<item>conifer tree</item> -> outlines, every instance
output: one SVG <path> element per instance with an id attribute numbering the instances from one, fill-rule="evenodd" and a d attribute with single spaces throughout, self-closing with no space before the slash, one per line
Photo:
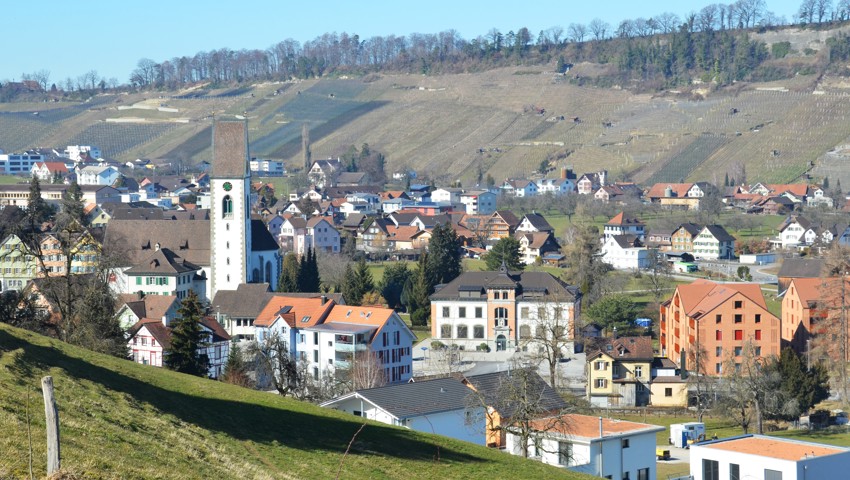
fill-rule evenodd
<path id="1" fill-rule="evenodd" d="M 364 295 L 374 289 L 374 284 L 372 276 L 364 259 L 360 259 L 354 268 L 349 264 L 346 268 L 343 280 L 342 291 L 346 304 L 358 306 L 361 305 Z"/>
<path id="2" fill-rule="evenodd" d="M 316 252 L 309 246 L 307 251 L 300 261 L 297 278 L 298 291 L 303 292 L 319 292 L 321 283 L 316 256 Z"/>
<path id="3" fill-rule="evenodd" d="M 204 333 L 200 323 L 203 313 L 203 308 L 199 299 L 193 290 L 190 290 L 187 296 L 182 302 L 178 312 L 179 317 L 172 322 L 170 346 L 166 353 L 164 361 L 166 367 L 179 372 L 199 376 L 204 376 L 208 375 L 209 360 L 206 354 L 200 351 L 206 346 Z"/>
<path id="4" fill-rule="evenodd" d="M 432 237 L 429 243 L 426 267 L 426 272 L 430 285 L 428 294 L 432 293 L 435 285 L 447 283 L 455 279 L 462 272 L 460 242 L 454 229 L 448 224 L 438 225 L 432 229 Z"/>
<path id="5" fill-rule="evenodd" d="M 27 218 L 33 224 L 39 224 L 49 219 L 53 210 L 48 203 L 43 199 L 41 191 L 40 182 L 37 176 L 34 175 L 31 179 L 30 184 L 27 212 Z"/>
<path id="6" fill-rule="evenodd" d="M 298 278 L 300 269 L 300 264 L 297 256 L 293 253 L 287 253 L 284 257 L 280 276 L 278 284 L 278 292 L 299 292 Z"/>

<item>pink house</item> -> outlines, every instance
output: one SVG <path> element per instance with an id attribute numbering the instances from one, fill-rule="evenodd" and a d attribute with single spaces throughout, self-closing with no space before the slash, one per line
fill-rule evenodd
<path id="1" fill-rule="evenodd" d="M 128 344 L 132 354 L 132 360 L 137 363 L 159 367 L 163 366 L 164 356 L 170 347 L 171 328 L 161 320 L 156 319 L 142 318 L 128 332 Z M 231 337 L 215 319 L 208 317 L 203 317 L 200 322 L 205 335 L 205 346 L 200 348 L 201 354 L 205 354 L 209 361 L 209 368 L 208 377 L 217 378 L 223 373 L 229 352 L 229 348 Z"/>

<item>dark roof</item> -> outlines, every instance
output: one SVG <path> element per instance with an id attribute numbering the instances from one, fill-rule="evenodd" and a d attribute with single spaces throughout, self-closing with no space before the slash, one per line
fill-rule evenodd
<path id="1" fill-rule="evenodd" d="M 213 153 L 212 169 L 210 174 L 211 178 L 244 178 L 248 171 L 248 140 L 246 124 L 244 121 L 219 121 L 214 125 L 212 149 Z"/>
<path id="2" fill-rule="evenodd" d="M 643 245 L 640 241 L 639 237 L 635 235 L 631 234 L 625 234 L 623 235 L 613 235 L 611 238 L 622 248 L 629 248 L 642 247 Z"/>
<path id="3" fill-rule="evenodd" d="M 824 264 L 824 260 L 815 258 L 811 259 L 797 258 L 787 258 L 784 261 L 777 275 L 780 278 L 815 278 L 820 277 Z"/>
<path id="4" fill-rule="evenodd" d="M 262 220 L 251 220 L 250 226 L 251 228 L 251 252 L 268 251 L 277 251 L 279 247 L 272 234 L 271 234 Z"/>
<path id="5" fill-rule="evenodd" d="M 148 330 L 162 347 L 164 351 L 170 349 L 170 337 L 171 333 L 170 329 L 163 324 L 161 320 L 155 319 L 141 319 L 128 330 L 128 339 L 132 339 L 144 325 Z"/>
<path id="6" fill-rule="evenodd" d="M 456 300 L 462 298 L 468 298 L 476 300 L 486 299 L 486 293 L 484 289 L 488 286 L 508 286 L 517 288 L 516 299 L 538 298 L 547 294 L 563 300 L 575 300 L 581 296 L 577 288 L 566 284 L 547 272 L 510 272 L 504 273 L 493 271 L 473 271 L 464 273 L 441 288 L 431 295 L 431 300 Z M 459 295 L 460 291 L 469 292 L 481 292 L 479 296 Z"/>
<path id="7" fill-rule="evenodd" d="M 533 213 L 524 215 L 524 219 L 527 219 L 532 226 L 539 231 L 554 231 L 554 229 L 548 222 L 541 214 Z"/>
<path id="8" fill-rule="evenodd" d="M 101 208 L 105 211 L 110 214 L 110 220 L 159 220 L 164 218 L 163 209 L 158 207 L 146 208 L 113 208 L 108 210 L 102 206 Z"/>
<path id="9" fill-rule="evenodd" d="M 514 387 L 508 387 L 517 370 L 504 371 L 465 377 L 465 381 L 472 385 L 476 391 L 480 393 L 488 406 L 493 408 L 503 417 L 511 418 L 516 410 L 517 406 L 511 402 L 511 398 L 506 398 L 505 391 Z M 541 412 L 547 411 L 552 412 L 562 410 L 567 407 L 565 402 L 533 369 L 527 369 L 522 372 L 528 374 L 527 389 L 530 397 L 540 399 L 536 409 Z"/>
<path id="10" fill-rule="evenodd" d="M 360 226 L 363 222 L 367 215 L 356 213 L 352 213 L 347 216 L 343 222 L 343 227 L 350 228 L 356 228 Z"/>
<path id="11" fill-rule="evenodd" d="M 734 242 L 735 238 L 726 231 L 724 227 L 715 224 L 713 225 L 708 225 L 705 227 L 714 237 L 716 239 L 721 242 Z"/>
<path id="12" fill-rule="evenodd" d="M 654 359 L 654 355 L 651 337 L 645 336 L 639 336 L 637 337 L 630 337 L 608 338 L 601 337 L 588 340 L 587 353 L 586 357 L 588 361 L 595 357 L 598 353 L 603 353 L 616 359 L 641 360 Z"/>
<path id="13" fill-rule="evenodd" d="M 698 235 L 702 229 L 700 225 L 692 223 L 682 223 L 678 228 L 673 231 L 674 234 L 677 229 L 683 229 L 691 235 L 692 237 Z"/>
<path id="14" fill-rule="evenodd" d="M 231 337 L 221 325 L 214 318 L 205 316 L 201 318 L 200 323 L 211 331 L 213 336 L 212 341 L 213 342 L 227 341 L 231 340 Z"/>
<path id="15" fill-rule="evenodd" d="M 419 381 L 356 391 L 355 393 L 365 398 L 377 406 L 385 410 L 399 419 L 468 408 L 469 404 L 468 398 L 473 392 L 460 381 L 454 378 L 442 378 L 433 380 Z"/>
<path id="16" fill-rule="evenodd" d="M 411 221 L 412 222 L 420 215 L 416 213 L 392 213 L 389 217 L 393 219 L 396 225 L 411 225 Z"/>
<path id="17" fill-rule="evenodd" d="M 212 307 L 218 311 L 231 317 L 244 318 L 256 318 L 266 305 L 269 299 L 273 296 L 273 292 L 269 292 L 269 284 L 265 283 L 260 283 L 256 284 L 242 284 L 238 285 L 236 290 L 218 290 L 213 300 Z"/>
<path id="18" fill-rule="evenodd" d="M 678 369 L 677 364 L 668 358 L 664 357 L 655 357 L 652 362 L 651 367 L 655 369 Z"/>
<path id="19" fill-rule="evenodd" d="M 160 275 L 178 275 L 182 273 L 193 272 L 200 270 L 199 266 L 187 261 L 169 249 L 165 248 L 159 248 L 154 251 L 154 253 L 140 263 L 125 271 L 126 274 L 141 275 L 139 274 Z"/>
<path id="20" fill-rule="evenodd" d="M 157 243 L 163 248 L 167 248 L 176 253 L 189 262 L 201 266 L 210 265 L 210 222 L 206 220 L 119 220 L 111 219 L 106 227 L 104 243 L 121 254 L 121 259 L 127 263 L 123 265 L 134 265 L 139 263 L 152 253 Z"/>

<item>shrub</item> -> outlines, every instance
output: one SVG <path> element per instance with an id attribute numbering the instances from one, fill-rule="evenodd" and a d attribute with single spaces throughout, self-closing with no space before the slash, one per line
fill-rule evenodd
<path id="1" fill-rule="evenodd" d="M 436 340 L 431 342 L 431 349 L 434 350 L 442 350 L 446 348 L 446 344 L 440 341 Z"/>

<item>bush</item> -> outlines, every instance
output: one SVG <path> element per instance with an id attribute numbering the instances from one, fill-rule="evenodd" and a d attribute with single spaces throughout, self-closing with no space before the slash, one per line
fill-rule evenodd
<path id="1" fill-rule="evenodd" d="M 440 341 L 436 340 L 431 342 L 431 349 L 434 350 L 442 350 L 446 348 L 446 344 Z"/>
<path id="2" fill-rule="evenodd" d="M 483 342 L 476 347 L 476 350 L 482 352 L 488 352 L 491 350 L 490 349 L 489 345 L 485 342 Z"/>

